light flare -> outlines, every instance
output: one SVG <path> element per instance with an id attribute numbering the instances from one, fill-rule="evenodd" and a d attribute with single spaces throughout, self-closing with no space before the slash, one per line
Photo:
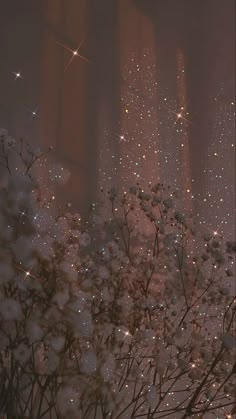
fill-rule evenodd
<path id="1" fill-rule="evenodd" d="M 83 39 L 75 50 L 74 50 L 68 47 L 67 45 L 60 43 L 57 40 L 57 44 L 59 45 L 67 51 L 71 53 L 72 55 L 68 63 L 65 68 L 65 72 L 66 71 L 72 62 L 76 57 L 80 58 L 87 62 L 90 62 L 87 58 L 80 54 L 80 51 L 82 46 L 84 42 L 84 40 Z"/>

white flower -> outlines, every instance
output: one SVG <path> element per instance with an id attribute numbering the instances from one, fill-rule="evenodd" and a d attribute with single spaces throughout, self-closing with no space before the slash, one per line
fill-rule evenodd
<path id="1" fill-rule="evenodd" d="M 91 336 L 93 329 L 93 325 L 91 315 L 91 313 L 87 310 L 82 311 L 84 312 L 74 315 L 71 316 L 71 320 L 72 326 L 76 335 L 82 335 L 83 337 L 87 337 Z"/>
<path id="2" fill-rule="evenodd" d="M 236 348 L 236 338 L 233 336 L 229 334 L 225 333 L 226 334 L 222 334 L 220 337 L 222 341 L 223 345 L 226 349 L 232 349 Z"/>
<path id="3" fill-rule="evenodd" d="M 59 358 L 57 354 L 53 351 L 48 351 L 47 356 L 47 365 L 48 371 L 49 373 L 54 372 L 57 368 L 59 364 Z"/>
<path id="4" fill-rule="evenodd" d="M 20 364 L 24 364 L 29 358 L 31 353 L 29 348 L 23 343 L 21 343 L 14 351 L 14 357 Z"/>
<path id="5" fill-rule="evenodd" d="M 74 388 L 69 386 L 66 386 L 61 389 L 58 393 L 57 400 L 57 407 L 59 412 L 62 416 L 66 418 L 71 418 L 75 416 L 73 415 L 77 415 L 75 417 L 78 418 L 79 410 L 78 412 L 79 407 L 79 403 L 80 399 L 79 398 L 80 394 L 79 389 Z"/>
<path id="6" fill-rule="evenodd" d="M 83 373 L 87 374 L 91 374 L 95 372 L 97 368 L 97 359 L 96 354 L 92 351 L 86 351 L 86 352 L 82 354 L 80 361 L 80 368 Z"/>
<path id="7" fill-rule="evenodd" d="M 80 238 L 80 242 L 81 246 L 87 247 L 85 246 L 87 246 L 91 243 L 91 239 L 88 233 L 84 233 L 82 234 L 81 234 Z"/>
<path id="8" fill-rule="evenodd" d="M 98 270 L 98 274 L 100 278 L 104 279 L 108 279 L 110 275 L 109 271 L 106 266 L 100 266 Z"/>
<path id="9" fill-rule="evenodd" d="M 26 331 L 28 336 L 31 343 L 38 342 L 42 339 L 43 334 L 43 330 L 41 328 L 36 322 L 30 321 L 29 321 L 26 327 Z"/>
<path id="10" fill-rule="evenodd" d="M 19 320 L 20 317 L 21 319 L 22 313 L 22 312 L 20 304 L 15 300 L 11 298 L 6 298 L 8 299 L 3 300 L 0 305 L 0 312 L 6 321 L 7 320 Z"/>
<path id="11" fill-rule="evenodd" d="M 56 352 L 60 352 L 63 348 L 65 344 L 65 340 L 64 336 L 52 336 L 49 340 L 50 347 Z"/>
<path id="12" fill-rule="evenodd" d="M 108 354 L 106 360 L 102 366 L 100 370 L 102 376 L 105 382 L 107 382 L 111 380 L 114 376 L 115 362 L 115 360 L 112 354 Z"/>
<path id="13" fill-rule="evenodd" d="M 69 294 L 67 289 L 64 289 L 64 290 L 60 292 L 60 291 L 55 294 L 53 298 L 53 301 L 56 302 L 60 309 L 62 309 L 69 300 Z"/>

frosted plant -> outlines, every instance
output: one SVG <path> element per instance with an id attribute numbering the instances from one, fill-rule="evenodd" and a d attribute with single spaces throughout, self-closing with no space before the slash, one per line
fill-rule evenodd
<path id="1" fill-rule="evenodd" d="M 130 192 L 120 196 L 115 188 L 108 193 L 111 216 L 107 218 L 93 210 L 86 220 L 69 212 L 53 214 L 45 203 L 33 169 L 41 154 L 22 141 L 10 142 L 6 132 L 1 132 L 1 156 L 6 175 L 0 190 L 0 413 L 8 418 L 85 418 L 122 418 L 169 418 L 173 419 L 231 417 L 235 414 L 235 317 L 236 301 L 232 294 L 234 242 L 225 242 L 221 237 L 210 234 L 201 239 L 196 235 L 193 221 L 178 208 L 175 193 L 158 183 L 145 192 L 139 185 L 130 188 Z M 11 160 L 12 153 L 19 159 L 17 166 Z"/>

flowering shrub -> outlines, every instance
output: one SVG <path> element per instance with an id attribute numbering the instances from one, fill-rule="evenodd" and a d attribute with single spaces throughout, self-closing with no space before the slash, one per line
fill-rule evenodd
<path id="1" fill-rule="evenodd" d="M 219 235 L 210 234 L 202 240 L 203 251 L 199 251 L 200 245 L 196 246 L 195 227 L 190 219 L 176 209 L 176 195 L 159 183 L 145 192 L 137 185 L 121 196 L 113 189 L 107 193 L 112 215 L 106 219 L 93 209 L 87 220 L 69 212 L 53 215 L 46 205 L 42 205 L 40 186 L 32 174 L 33 165 L 43 154 L 32 152 L 24 142 L 16 143 L 1 132 L 1 162 L 8 172 L 0 192 L 0 413 L 9 418 L 114 418 L 168 418 L 181 419 L 190 418 L 233 417 L 235 388 L 235 315 L 236 301 L 231 292 L 232 268 L 235 243 L 223 241 Z M 9 167 L 12 153 L 19 157 L 21 170 Z"/>

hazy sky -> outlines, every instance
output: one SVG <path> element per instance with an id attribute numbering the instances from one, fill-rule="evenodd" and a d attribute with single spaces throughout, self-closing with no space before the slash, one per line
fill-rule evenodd
<path id="1" fill-rule="evenodd" d="M 0 67 L 0 126 L 7 128 L 13 136 L 30 137 L 45 144 L 56 144 L 57 152 L 62 155 L 62 164 L 68 165 L 73 177 L 67 188 L 69 196 L 75 194 L 78 178 L 82 179 L 81 183 L 89 182 L 90 186 L 94 184 L 99 164 L 97 160 L 99 149 L 98 131 L 110 129 L 120 122 L 122 115 L 121 96 L 126 94 L 123 84 L 124 72 L 123 63 L 126 70 L 129 65 L 129 58 L 134 52 L 136 61 L 141 60 L 143 48 L 149 48 L 154 59 L 161 84 L 169 89 L 169 95 L 175 98 L 178 88 L 175 75 L 177 51 L 181 50 L 184 58 L 185 76 L 185 97 L 187 109 L 191 117 L 191 123 L 188 127 L 189 155 L 189 163 L 198 192 L 203 186 L 203 170 L 217 113 L 216 97 L 221 100 L 221 106 L 228 106 L 234 99 L 234 72 L 235 68 L 234 41 L 235 24 L 234 17 L 235 0 L 78 0 L 33 0 L 10 0 L 1 4 L 0 33 L 1 62 Z M 64 74 L 64 66 L 70 57 L 64 49 L 57 46 L 58 41 L 73 49 L 85 38 L 80 33 L 85 33 L 86 39 L 81 51 L 91 62 L 88 66 L 83 62 L 72 63 L 68 71 Z M 120 152 L 119 145 L 109 143 L 117 157 Z M 23 79 L 15 80 L 14 72 L 21 71 Z M 38 112 L 40 117 L 32 118 L 32 111 Z"/>

